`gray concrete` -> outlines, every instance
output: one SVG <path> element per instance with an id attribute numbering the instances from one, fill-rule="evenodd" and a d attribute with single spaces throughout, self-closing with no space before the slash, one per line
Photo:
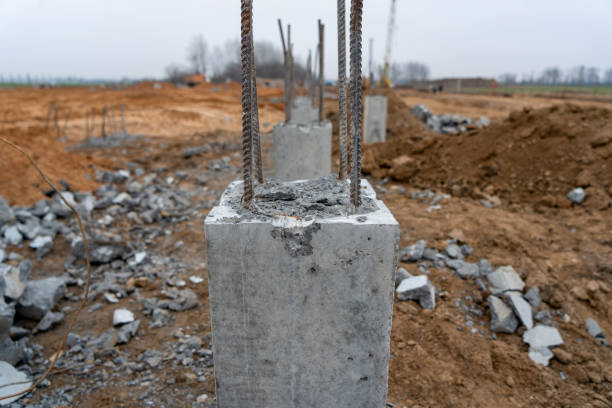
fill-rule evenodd
<path id="1" fill-rule="evenodd" d="M 274 149 L 275 179 L 283 181 L 306 180 L 325 176 L 331 174 L 332 132 L 332 126 L 330 121 L 319 123 L 312 123 L 308 125 L 296 125 L 280 123 L 274 128 Z"/>
<path id="2" fill-rule="evenodd" d="M 305 125 L 310 124 L 314 122 L 318 122 L 319 118 L 319 112 L 318 108 L 314 107 L 310 98 L 306 97 L 296 97 L 293 102 L 291 110 L 291 118 L 289 122 L 291 124 Z"/>
<path id="3" fill-rule="evenodd" d="M 526 301 L 520 292 L 510 291 L 505 294 L 505 299 L 508 304 L 513 310 L 515 314 L 526 328 L 530 329 L 534 327 L 533 321 L 531 305 Z"/>
<path id="4" fill-rule="evenodd" d="M 377 95 L 365 96 L 364 113 L 364 143 L 367 144 L 377 143 L 386 141 L 387 109 L 387 98 L 384 96 Z"/>
<path id="5" fill-rule="evenodd" d="M 255 216 L 250 212 L 232 207 L 230 197 L 242 194 L 242 182 L 232 183 L 205 221 L 214 361 L 218 404 L 219 408 L 311 408 L 315 407 L 354 408 L 384 408 L 386 403 L 389 353 L 394 284 L 399 242 L 399 225 L 381 201 L 375 200 L 375 193 L 367 181 L 362 180 L 362 193 L 374 199 L 377 209 L 364 214 L 318 217 Z"/>
<path id="6" fill-rule="evenodd" d="M 411 300 L 418 301 L 422 308 L 433 310 L 435 307 L 435 288 L 431 283 L 426 275 L 420 275 L 422 276 L 411 277 L 403 279 L 396 290 L 398 300 Z"/>
<path id="7" fill-rule="evenodd" d="M 522 292 L 525 286 L 523 281 L 513 268 L 512 266 L 502 266 L 493 272 L 487 275 L 487 278 L 492 285 L 493 285 L 495 289 L 503 292 L 508 291 L 517 291 Z"/>
<path id="8" fill-rule="evenodd" d="M 0 360 L 0 397 L 14 394 L 28 389 L 32 383 L 28 378 L 25 373 L 17 370 L 12 366 L 6 362 Z M 21 398 L 21 396 L 0 400 L 0 406 L 6 406 Z M 7 385 L 12 383 L 13 385 Z"/>
<path id="9" fill-rule="evenodd" d="M 488 302 L 491 315 L 491 330 L 500 333 L 515 333 L 519 323 L 511 308 L 506 305 L 501 299 L 492 295 L 488 297 Z"/>

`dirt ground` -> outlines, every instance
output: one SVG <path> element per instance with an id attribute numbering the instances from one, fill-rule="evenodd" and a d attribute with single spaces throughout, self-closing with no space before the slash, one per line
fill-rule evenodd
<path id="1" fill-rule="evenodd" d="M 470 261 L 488 257 L 494 267 L 511 264 L 524 278 L 528 287 L 538 286 L 564 340 L 562 359 L 554 358 L 549 367 L 536 366 L 528 357 L 527 348 L 517 333 L 491 337 L 489 312 L 475 322 L 480 331 L 473 335 L 456 300 L 486 308 L 486 296 L 473 281 L 463 280 L 445 270 L 431 269 L 429 276 L 442 295 L 434 311 L 423 310 L 414 302 L 396 302 L 394 309 L 388 401 L 397 407 L 612 407 L 612 350 L 599 345 L 585 330 L 586 318 L 595 318 L 610 339 L 612 333 L 612 104 L 527 97 L 436 95 L 400 90 L 389 92 L 388 142 L 364 147 L 364 171 L 401 225 L 401 248 L 422 239 L 430 246 L 444 251 L 446 239 L 457 238 L 475 249 Z M 219 157 L 230 157 L 232 166 L 240 166 L 240 91 L 236 84 L 180 89 L 144 84 L 123 90 L 89 89 L 0 90 L 0 134 L 30 151 L 53 180 L 65 179 L 75 190 L 92 191 L 97 188 L 94 169 L 122 170 L 134 165 L 169 176 L 180 171 L 196 174 Z M 133 355 L 172 343 L 178 327 L 211 345 L 206 280 L 200 285 L 191 285 L 202 305 L 175 315 L 171 325 L 154 330 L 143 325 L 131 343 L 118 347 Z M 211 206 L 203 205 L 193 218 L 169 227 L 170 234 L 155 239 L 155 250 L 189 262 L 195 274 L 206 277 L 206 259 L 202 221 Z M 44 186 L 22 159 L 0 144 L 0 194 L 14 205 L 31 205 L 43 197 Z M 142 136 L 114 149 L 74 148 L 86 140 L 86 113 L 94 107 L 99 114 L 104 106 L 115 106 L 117 116 L 120 104 L 126 104 L 126 131 Z M 210 368 L 207 382 L 197 382 L 193 375 L 173 366 L 157 372 L 151 381 L 160 384 L 159 406 L 192 406 L 186 395 L 215 394 Z M 491 127 L 455 136 L 433 135 L 411 116 L 409 107 L 422 102 L 434 113 L 455 113 L 473 117 L 490 116 Z M 139 387 L 127 388 L 111 380 L 74 400 L 74 407 L 140 407 Z M 265 88 L 260 94 L 260 116 L 264 132 L 283 119 L 282 90 Z M 108 329 L 114 305 L 104 304 L 101 309 L 81 315 L 74 331 L 100 334 Z M 215 198 L 238 172 L 216 172 L 204 189 L 188 180 L 180 187 Z M 63 136 L 52 128 L 45 130 L 48 106 L 53 101 L 72 110 Z M 71 250 L 66 243 L 34 266 L 45 275 L 64 273 L 61 264 Z M 83 379 L 73 377 L 69 368 L 53 372 L 48 386 L 33 393 L 32 400 Z M 45 358 L 51 356 L 67 325 L 66 321 L 52 331 L 33 336 L 32 341 L 43 346 Z M 412 192 L 427 189 L 449 194 L 434 210 L 428 203 L 410 198 Z M 188 158 L 182 155 L 183 148 L 213 142 L 225 143 L 222 150 Z M 578 184 L 585 187 L 588 197 L 582 206 L 572 205 L 565 195 Z M 266 172 L 271 174 L 271 135 L 262 137 Z M 143 290 L 147 296 L 158 296 L 164 283 L 152 280 Z M 327 100 L 326 117 L 336 118 L 335 100 Z M 121 299 L 119 306 L 134 306 L 131 297 Z M 410 273 L 419 273 L 415 264 L 402 264 Z M 142 375 L 134 371 L 126 381 Z M 495 205 L 483 207 L 482 199 Z M 113 357 L 102 357 L 106 365 Z M 99 115 L 96 133 L 100 132 Z"/>

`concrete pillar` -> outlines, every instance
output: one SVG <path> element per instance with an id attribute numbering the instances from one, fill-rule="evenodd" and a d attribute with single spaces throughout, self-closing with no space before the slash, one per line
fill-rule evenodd
<path id="1" fill-rule="evenodd" d="M 312 105 L 312 100 L 307 97 L 296 97 L 293 102 L 291 110 L 291 118 L 289 122 L 291 124 L 298 124 L 302 125 L 309 124 L 314 122 L 318 122 L 318 117 L 319 113 L 317 108 Z"/>
<path id="2" fill-rule="evenodd" d="M 327 121 L 321 123 L 316 122 L 305 125 L 279 123 L 274 129 L 274 153 L 275 179 L 284 181 L 313 179 L 331 174 L 332 132 L 331 122 Z"/>
<path id="3" fill-rule="evenodd" d="M 365 97 L 364 126 L 364 143 L 369 144 L 386 141 L 387 106 L 387 99 L 385 96 L 377 95 L 370 95 Z"/>
<path id="4" fill-rule="evenodd" d="M 254 195 L 267 198 L 258 202 L 259 211 L 271 216 L 256 215 L 241 208 L 242 182 L 233 182 L 222 196 L 221 203 L 210 212 L 205 222 L 216 390 L 218 408 L 384 408 L 386 404 L 390 337 L 393 305 L 393 292 L 399 240 L 399 225 L 381 201 L 376 200 L 374 191 L 367 181 L 361 180 L 365 213 L 349 216 L 343 215 L 348 201 L 348 184 L 331 178 L 303 183 L 284 183 L 261 187 Z M 275 214 L 300 214 L 299 218 Z M 320 205 L 322 197 L 332 204 Z"/>

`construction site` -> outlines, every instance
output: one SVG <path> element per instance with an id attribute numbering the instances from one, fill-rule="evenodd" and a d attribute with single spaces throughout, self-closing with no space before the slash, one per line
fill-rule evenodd
<path id="1" fill-rule="evenodd" d="M 56 85 L 0 83 L 0 300 L 0 407 L 112 407 L 275 408 L 612 407 L 612 91 L 603 78 L 591 89 L 587 85 L 539 86 L 475 77 L 430 79 L 426 74 L 405 85 L 399 79 L 392 46 L 404 3 L 391 0 L 384 5 L 385 57 L 377 64 L 362 30 L 371 22 L 361 0 L 328 4 L 337 19 L 302 22 L 273 17 L 281 58 L 277 76 L 265 61 L 253 24 L 266 15 L 253 0 L 234 1 L 233 28 L 240 40 L 235 79 L 213 80 L 203 72 L 168 72 L 168 78 L 117 84 Z M 313 26 L 310 50 L 295 50 L 296 24 Z"/>

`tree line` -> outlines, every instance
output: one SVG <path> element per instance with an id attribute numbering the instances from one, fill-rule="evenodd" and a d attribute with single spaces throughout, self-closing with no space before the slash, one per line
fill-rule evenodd
<path id="1" fill-rule="evenodd" d="M 603 71 L 596 67 L 588 67 L 584 65 L 579 65 L 563 71 L 560 67 L 550 67 L 537 74 L 533 73 L 523 75 L 519 78 L 518 74 L 510 73 L 505 73 L 498 78 L 499 82 L 504 85 L 517 85 L 521 84 L 544 85 L 549 85 L 553 86 L 558 85 L 585 86 L 608 85 L 612 85 L 612 67 Z"/>
<path id="2" fill-rule="evenodd" d="M 211 82 L 241 81 L 241 64 L 240 59 L 241 45 L 238 39 L 227 40 L 223 45 L 217 45 L 210 51 L 206 40 L 200 35 L 193 38 L 187 49 L 187 65 L 171 64 L 166 69 L 166 75 L 169 81 L 177 85 L 184 83 L 185 75 L 198 74 L 205 74 Z M 282 49 L 269 41 L 256 41 L 254 45 L 254 52 L 256 64 L 257 76 L 265 78 L 284 78 L 284 66 Z M 301 80 L 306 77 L 306 66 L 298 60 L 294 63 L 296 79 Z"/>

